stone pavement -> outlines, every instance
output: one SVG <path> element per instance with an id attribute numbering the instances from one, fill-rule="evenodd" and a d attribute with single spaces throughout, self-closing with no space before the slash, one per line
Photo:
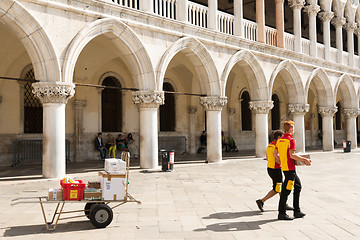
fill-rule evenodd
<path id="1" fill-rule="evenodd" d="M 47 231 L 44 225 L 39 204 L 26 204 L 10 206 L 10 200 L 17 197 L 46 195 L 48 188 L 58 187 L 58 180 L 45 180 L 36 175 L 26 175 L 10 178 L 0 178 L 0 239 L 100 239 L 256 239 L 360 239 L 360 210 L 359 206 L 360 190 L 358 184 L 360 180 L 360 150 L 347 153 L 337 151 L 332 153 L 312 152 L 313 165 L 309 167 L 298 167 L 297 171 L 303 185 L 301 200 L 302 211 L 307 214 L 304 218 L 291 221 L 277 221 L 277 213 L 278 195 L 267 201 L 264 207 L 266 211 L 262 213 L 257 208 L 255 200 L 264 196 L 271 189 L 271 182 L 266 172 L 266 162 L 262 159 L 233 159 L 214 164 L 197 163 L 193 164 L 177 164 L 173 172 L 150 171 L 146 172 L 135 170 L 130 171 L 130 193 L 142 201 L 142 205 L 129 203 L 114 209 L 114 219 L 106 229 L 95 229 L 85 217 L 61 221 L 54 232 Z M 92 168 L 87 166 L 85 170 L 74 171 L 70 174 L 86 181 L 97 179 L 97 166 Z M 75 203 L 65 205 L 66 210 L 82 209 L 84 204 Z M 54 209 L 56 204 L 47 204 L 46 210 Z M 289 200 L 291 206 L 292 195 Z M 16 175 L 15 168 L 12 173 Z"/>

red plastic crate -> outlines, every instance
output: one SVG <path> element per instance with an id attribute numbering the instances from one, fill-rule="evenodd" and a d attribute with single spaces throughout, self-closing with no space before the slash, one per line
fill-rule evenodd
<path id="1" fill-rule="evenodd" d="M 83 200 L 84 196 L 84 191 L 86 184 L 81 180 L 75 180 L 79 182 L 80 183 L 63 183 L 62 179 L 61 181 L 60 179 L 60 185 L 62 186 L 63 190 L 63 200 L 79 200 L 77 201 Z"/>

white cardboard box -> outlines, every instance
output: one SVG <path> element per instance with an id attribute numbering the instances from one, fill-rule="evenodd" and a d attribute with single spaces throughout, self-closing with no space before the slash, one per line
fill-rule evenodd
<path id="1" fill-rule="evenodd" d="M 120 159 L 112 158 L 108 159 L 105 159 L 105 164 L 104 168 L 106 172 L 116 174 L 125 174 L 126 172 L 126 162 Z"/>
<path id="2" fill-rule="evenodd" d="M 124 200 L 125 196 L 125 174 L 115 174 L 109 173 L 105 171 L 101 171 L 97 174 L 99 174 L 99 179 L 102 191 L 102 200 Z"/>

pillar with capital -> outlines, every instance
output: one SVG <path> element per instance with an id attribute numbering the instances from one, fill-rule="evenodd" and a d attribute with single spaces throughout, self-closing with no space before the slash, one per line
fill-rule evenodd
<path id="1" fill-rule="evenodd" d="M 164 104 L 164 92 L 160 91 L 145 90 L 141 91 L 132 92 L 132 98 L 134 103 L 139 105 L 140 117 L 140 168 L 153 169 L 158 167 L 158 106 Z"/>
<path id="2" fill-rule="evenodd" d="M 196 147 L 195 128 L 196 123 L 195 114 L 197 111 L 197 107 L 195 106 L 190 106 L 188 107 L 189 121 L 189 142 L 188 144 L 189 148 L 189 152 L 192 154 L 196 153 Z"/>
<path id="3" fill-rule="evenodd" d="M 346 19 L 343 17 L 339 17 L 339 16 L 332 19 L 331 22 L 335 27 L 336 31 L 336 38 L 337 56 L 337 62 L 341 64 L 342 62 L 343 43 L 342 30 L 343 25 L 346 23 Z"/>
<path id="4" fill-rule="evenodd" d="M 333 123 L 333 117 L 334 115 L 337 111 L 337 107 L 331 106 L 333 107 L 319 107 L 318 110 L 322 117 L 322 135 L 323 147 L 323 151 L 333 151 L 334 149 L 334 142 Z"/>
<path id="5" fill-rule="evenodd" d="M 348 63 L 349 66 L 352 67 L 354 66 L 354 32 L 357 27 L 357 24 L 354 22 L 349 22 L 344 25 L 344 26 L 347 32 L 347 47 L 349 56 Z"/>
<path id="6" fill-rule="evenodd" d="M 295 43 L 295 52 L 300 52 L 302 51 L 301 46 L 301 10 L 304 6 L 305 2 L 305 0 L 289 0 L 289 5 L 293 10 L 294 27 Z"/>
<path id="7" fill-rule="evenodd" d="M 42 174 L 44 178 L 63 178 L 66 173 L 65 137 L 65 107 L 67 102 L 75 93 L 75 85 L 71 83 L 59 82 L 40 82 L 32 84 L 33 88 L 33 92 L 36 97 L 39 98 L 43 106 L 43 155 Z"/>
<path id="8" fill-rule="evenodd" d="M 269 111 L 273 108 L 273 101 L 251 101 L 253 102 L 249 102 L 249 108 L 256 114 L 255 119 L 256 117 L 255 124 L 256 138 L 255 149 L 256 157 L 265 157 L 266 155 L 266 150 L 268 143 L 268 115 Z"/>
<path id="9" fill-rule="evenodd" d="M 330 60 L 331 57 L 330 52 L 330 47 L 331 42 L 330 35 L 330 20 L 333 18 L 334 14 L 333 12 L 329 11 L 325 12 L 323 12 L 319 13 L 319 17 L 323 24 L 323 36 L 325 48 L 325 60 Z"/>
<path id="10" fill-rule="evenodd" d="M 82 159 L 81 154 L 82 153 L 81 148 L 83 132 L 83 115 L 84 109 L 87 105 L 87 104 L 86 100 L 76 100 L 74 101 L 73 102 L 73 108 L 75 111 L 75 121 L 74 128 L 75 126 L 74 133 L 75 131 L 74 138 L 75 160 L 75 162 L 79 162 Z"/>
<path id="11" fill-rule="evenodd" d="M 218 162 L 222 160 L 222 155 L 221 132 L 221 113 L 222 109 L 227 103 L 227 98 L 222 96 L 210 96 L 206 97 L 200 97 L 200 103 L 205 109 L 207 113 L 207 160 L 210 162 Z"/>
<path id="12" fill-rule="evenodd" d="M 316 4 L 310 4 L 305 7 L 305 11 L 306 11 L 309 17 L 309 30 L 310 48 L 310 55 L 316 57 L 317 55 L 317 39 L 316 20 L 316 16 L 317 14 L 320 10 L 320 6 L 319 6 Z"/>
<path id="13" fill-rule="evenodd" d="M 356 118 L 359 114 L 359 109 L 343 109 L 343 113 L 346 119 L 346 132 L 347 140 L 351 141 L 351 147 L 352 149 L 356 149 L 357 147 L 357 141 L 356 122 Z"/>
<path id="14" fill-rule="evenodd" d="M 291 115 L 292 115 L 295 125 L 294 138 L 296 141 L 296 146 L 297 152 L 305 152 L 305 130 L 304 117 L 305 113 L 309 111 L 309 105 L 307 104 L 289 104 L 288 106 L 288 110 Z"/>

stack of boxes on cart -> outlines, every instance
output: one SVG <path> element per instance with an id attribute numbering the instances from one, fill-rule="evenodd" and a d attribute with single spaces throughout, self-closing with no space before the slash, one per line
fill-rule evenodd
<path id="1" fill-rule="evenodd" d="M 126 162 L 120 159 L 111 158 L 113 159 L 105 159 L 104 171 L 98 171 L 98 181 L 89 181 L 87 184 L 81 180 L 76 179 L 76 180 L 70 177 L 66 177 L 60 181 L 61 189 L 49 189 L 48 199 L 57 201 L 62 200 L 71 200 L 76 201 L 85 200 L 89 201 L 114 200 L 125 200 L 126 190 Z"/>

